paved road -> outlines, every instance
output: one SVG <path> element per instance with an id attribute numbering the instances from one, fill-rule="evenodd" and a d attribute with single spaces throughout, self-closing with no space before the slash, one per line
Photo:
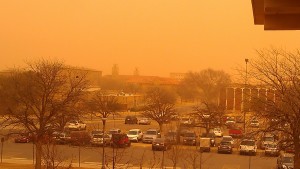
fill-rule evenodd
<path id="1" fill-rule="evenodd" d="M 250 168 L 255 169 L 275 169 L 276 158 L 272 157 L 265 157 L 262 152 L 255 156 L 242 156 L 238 154 L 237 150 L 232 154 L 218 154 L 215 147 L 210 153 L 199 153 L 194 146 L 180 146 L 177 151 L 172 149 L 165 152 L 159 151 L 152 152 L 151 148 L 151 144 L 133 143 L 130 148 L 115 149 L 116 159 L 117 162 L 123 164 L 130 163 L 131 165 L 138 166 L 142 163 L 144 167 L 152 165 L 157 167 L 161 166 L 162 160 L 163 158 L 165 166 L 171 167 L 173 165 L 171 158 L 174 157 L 175 152 L 178 153 L 178 166 L 182 168 L 192 168 L 193 164 L 198 168 L 200 168 L 200 155 L 202 155 L 201 159 L 202 169 L 248 169 L 250 160 Z M 32 163 L 33 151 L 33 146 L 31 143 L 19 144 L 11 142 L 5 142 L 3 152 L 3 156 L 4 162 L 16 161 L 18 163 L 28 161 Z M 80 147 L 80 160 L 81 166 L 97 167 L 101 164 L 102 158 L 102 147 Z M 56 148 L 56 157 L 62 159 L 66 163 L 70 163 L 72 160 L 73 165 L 79 165 L 79 147 L 74 147 L 66 145 L 58 145 Z M 112 164 L 112 154 L 113 149 L 107 146 L 106 149 L 107 163 Z"/>

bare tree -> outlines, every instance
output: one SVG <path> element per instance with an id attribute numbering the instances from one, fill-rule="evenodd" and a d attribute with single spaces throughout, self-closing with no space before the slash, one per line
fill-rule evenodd
<path id="1" fill-rule="evenodd" d="M 104 91 L 97 91 L 99 92 L 91 93 L 91 99 L 89 99 L 89 100 L 86 105 L 87 105 L 88 109 L 98 117 L 104 118 L 108 118 L 111 115 L 115 113 L 120 110 L 121 110 L 121 106 L 116 95 L 110 95 L 108 94 Z"/>
<path id="2" fill-rule="evenodd" d="M 212 103 L 202 102 L 202 103 L 195 106 L 194 107 L 194 112 L 191 113 L 191 116 L 195 117 L 197 120 L 198 121 L 194 124 L 197 126 L 205 129 L 206 130 L 206 134 L 210 132 L 209 131 L 210 129 L 221 125 L 222 119 L 225 113 L 225 109 L 221 107 L 214 103 Z"/>
<path id="3" fill-rule="evenodd" d="M 167 151 L 167 157 L 172 161 L 173 165 L 173 169 L 176 169 L 179 164 L 181 159 L 185 153 L 184 150 L 184 146 L 179 144 L 176 144 L 172 146 L 170 151 Z"/>
<path id="4" fill-rule="evenodd" d="M 81 99 L 87 86 L 87 82 L 85 79 L 85 73 L 71 71 L 70 69 L 66 69 L 66 66 L 60 62 L 44 60 L 40 60 L 32 63 L 28 63 L 28 69 L 21 71 L 17 70 L 8 77 L 6 82 L 1 84 L 1 93 L 4 97 L 5 116 L 7 124 L 13 125 L 16 124 L 21 124 L 31 133 L 35 135 L 36 153 L 36 162 L 35 169 L 41 169 L 42 145 L 44 140 L 49 134 L 47 127 L 48 126 L 55 122 L 57 116 L 67 108 L 76 105 Z"/>
<path id="5" fill-rule="evenodd" d="M 206 69 L 199 72 L 189 72 L 183 80 L 179 86 L 181 86 L 179 94 L 183 97 L 186 98 L 191 97 L 193 100 L 193 98 L 197 98 L 203 100 L 207 102 L 216 102 L 216 104 L 219 97 L 219 95 L 220 89 L 225 87 L 231 83 L 230 76 L 226 73 L 223 71 L 219 71 L 211 69 Z"/>
<path id="6" fill-rule="evenodd" d="M 174 108 L 176 100 L 176 95 L 168 89 L 160 87 L 154 87 L 149 89 L 146 93 L 145 98 L 145 105 L 144 110 L 142 113 L 144 116 L 156 121 L 159 125 L 161 132 L 163 128 L 163 124 L 164 124 L 170 121 L 175 117 L 176 113 Z"/>
<path id="7" fill-rule="evenodd" d="M 300 137 L 300 88 L 300 51 L 290 52 L 280 49 L 271 48 L 267 49 L 257 50 L 257 57 L 250 59 L 249 75 L 252 79 L 252 82 L 254 86 L 265 89 L 264 92 L 260 92 L 256 95 L 251 97 L 251 106 L 250 110 L 254 112 L 256 116 L 265 121 L 265 127 L 260 131 L 265 132 L 272 132 L 276 131 L 282 134 L 279 138 L 281 142 L 285 142 L 287 146 L 291 145 L 294 146 L 296 155 L 295 156 L 294 164 L 295 164 L 294 168 L 300 168 Z"/>

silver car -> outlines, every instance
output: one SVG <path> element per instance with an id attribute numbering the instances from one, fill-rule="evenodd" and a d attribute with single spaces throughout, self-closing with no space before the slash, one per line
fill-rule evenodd
<path id="1" fill-rule="evenodd" d="M 161 136 L 161 134 L 159 130 L 155 129 L 149 129 L 144 133 L 142 142 L 145 143 L 152 143 L 154 139 L 162 137 Z"/>

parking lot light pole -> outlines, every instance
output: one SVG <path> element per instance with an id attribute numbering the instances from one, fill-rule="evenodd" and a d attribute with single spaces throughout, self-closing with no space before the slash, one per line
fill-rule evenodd
<path id="1" fill-rule="evenodd" d="M 245 100 L 246 96 L 244 92 L 244 106 L 243 105 L 244 111 L 243 109 L 244 113 L 244 135 L 246 132 L 246 110 L 248 106 L 245 106 L 246 104 L 246 98 Z M 249 60 L 246 58 L 245 61 L 246 66 L 246 70 L 245 75 L 246 73 L 245 78 L 245 88 L 244 88 L 246 92 L 247 82 L 247 73 L 248 75 L 247 68 L 247 64 Z"/>
<path id="2" fill-rule="evenodd" d="M 104 142 L 105 128 L 107 118 L 102 117 L 104 118 L 102 118 L 103 130 L 102 137 L 103 141 L 102 139 L 103 143 L 102 148 L 102 168 L 100 169 L 105 169 L 106 168 L 105 165 L 105 149 Z"/>

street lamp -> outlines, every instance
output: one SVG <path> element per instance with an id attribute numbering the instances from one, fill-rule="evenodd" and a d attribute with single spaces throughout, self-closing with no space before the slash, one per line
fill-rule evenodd
<path id="1" fill-rule="evenodd" d="M 246 132 L 246 110 L 248 106 L 245 106 L 246 104 L 246 99 L 244 99 L 244 106 L 243 105 L 244 111 L 244 135 Z M 246 70 L 245 75 L 246 73 L 245 78 L 245 88 L 244 88 L 246 92 L 247 82 L 247 72 L 248 74 L 247 69 L 247 64 L 249 60 L 246 58 L 245 61 L 246 66 Z M 247 96 L 245 94 L 244 92 L 244 96 Z"/>
<path id="2" fill-rule="evenodd" d="M 103 130 L 102 137 L 103 141 L 102 139 L 103 143 L 102 150 L 102 168 L 100 169 L 105 169 L 106 168 L 105 165 L 105 148 L 104 144 L 105 130 L 105 126 L 107 118 L 103 117 L 102 118 Z"/>

